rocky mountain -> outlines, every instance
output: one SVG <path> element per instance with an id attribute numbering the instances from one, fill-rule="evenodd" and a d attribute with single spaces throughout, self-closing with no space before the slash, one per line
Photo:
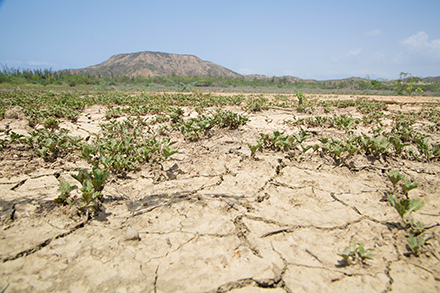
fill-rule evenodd
<path id="1" fill-rule="evenodd" d="M 440 76 L 436 76 L 438 77 L 428 77 L 422 78 L 422 81 L 425 82 L 439 82 L 440 80 Z"/>
<path id="2" fill-rule="evenodd" d="M 71 69 L 70 72 L 74 74 L 86 74 L 106 76 L 130 76 L 128 77 L 142 76 L 146 77 L 159 76 L 163 77 L 176 76 L 205 77 L 232 78 L 239 78 L 243 76 L 231 70 L 208 61 L 204 61 L 197 57 L 192 55 L 183 55 L 158 52 L 145 51 L 134 53 L 114 55 L 104 62 L 97 65 L 91 66 L 81 69 Z"/>
<path id="3" fill-rule="evenodd" d="M 137 76 L 152 77 L 158 76 L 162 77 L 179 76 L 200 77 L 231 78 L 243 78 L 247 80 L 270 80 L 276 82 L 288 83 L 303 82 L 308 83 L 331 82 L 356 81 L 363 78 L 354 77 L 342 79 L 321 81 L 310 79 L 302 79 L 298 77 L 290 76 L 269 76 L 258 74 L 254 74 L 242 75 L 226 68 L 208 61 L 204 61 L 193 55 L 186 55 L 147 51 L 142 52 L 114 55 L 107 60 L 99 64 L 80 69 L 70 69 L 69 71 L 74 74 L 86 74 L 113 77 L 119 77 L 124 76 L 133 77 Z M 440 77 L 426 77 L 421 79 L 424 82 L 436 82 L 440 81 Z"/>

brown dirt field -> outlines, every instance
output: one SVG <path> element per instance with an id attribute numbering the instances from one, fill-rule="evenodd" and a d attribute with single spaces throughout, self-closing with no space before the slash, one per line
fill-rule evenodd
<path id="1" fill-rule="evenodd" d="M 440 292 L 440 177 L 439 162 L 418 162 L 406 160 L 371 161 L 359 155 L 351 159 L 352 168 L 334 165 L 328 157 L 307 153 L 299 161 L 287 153 L 265 150 L 256 154 L 256 159 L 251 159 L 247 142 L 255 142 L 260 132 L 267 133 L 279 130 L 289 134 L 297 133 L 300 128 L 281 123 L 286 119 L 311 115 L 274 107 L 264 111 L 248 114 L 251 121 L 237 130 L 217 130 L 195 142 L 186 142 L 180 134 L 175 134 L 177 153 L 166 163 L 159 181 L 156 173 L 146 167 L 124 179 L 114 177 L 105 185 L 102 211 L 86 223 L 76 215 L 74 209 L 53 204 L 61 180 L 76 183 L 69 174 L 76 174 L 79 168 L 90 168 L 85 162 L 73 156 L 49 164 L 23 153 L 2 153 L 0 187 L 0 292 L 269 292 Z M 391 168 L 420 183 L 420 187 L 409 192 L 409 198 L 423 198 L 425 206 L 411 215 L 429 228 L 426 232 L 430 237 L 426 252 L 417 257 L 409 253 L 406 246 L 408 234 L 400 225 L 400 216 L 385 197 L 391 186 L 386 175 Z M 61 126 L 70 130 L 72 135 L 84 137 L 99 130 L 98 124 L 104 121 L 105 107 L 93 106 L 85 110 L 76 123 L 66 122 Z M 365 264 L 345 265 L 338 253 L 351 242 L 361 243 L 367 248 L 374 248 L 374 257 Z M 384 97 L 369 97 L 389 103 L 389 112 L 416 110 L 421 102 L 431 102 L 440 98 Z M 17 133 L 27 133 L 29 129 L 22 117 L 0 120 L 1 127 L 6 124 Z M 307 129 L 321 135 L 339 137 L 343 131 L 332 128 L 324 129 Z M 331 113 L 360 115 L 353 106 Z M 326 95 L 326 99 L 346 99 L 350 97 Z M 138 232 L 140 237 L 133 240 L 127 234 Z M 233 111 L 243 113 L 241 108 L 228 107 Z M 196 115 L 189 109 L 185 109 L 185 115 Z M 355 133 L 367 130 L 360 125 Z M 313 142 L 318 137 L 314 135 L 307 140 Z M 431 139 L 440 141 L 436 133 Z"/>

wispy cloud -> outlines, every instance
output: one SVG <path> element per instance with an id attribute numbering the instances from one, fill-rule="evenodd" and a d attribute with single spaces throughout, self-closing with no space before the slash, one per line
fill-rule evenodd
<path id="1" fill-rule="evenodd" d="M 18 67 L 27 69 L 28 68 L 43 68 L 56 67 L 57 65 L 58 64 L 41 61 L 37 61 L 31 60 L 26 62 L 22 61 L 14 60 L 7 60 L 3 61 L 0 61 L 1 64 L 5 66 L 12 67 Z"/>
<path id="2" fill-rule="evenodd" d="M 429 36 L 425 31 L 421 31 L 416 34 L 409 37 L 399 42 L 403 47 L 403 52 L 399 53 L 397 58 L 400 63 L 426 64 L 440 63 L 440 39 L 429 40 Z"/>
<path id="3" fill-rule="evenodd" d="M 434 62 L 440 62 L 440 39 L 429 40 L 429 35 L 423 31 L 419 31 L 417 34 L 413 35 L 408 38 L 401 41 L 400 42 L 410 53 L 426 58 Z"/>
<path id="4" fill-rule="evenodd" d="M 27 64 L 31 66 L 45 66 L 43 67 L 52 66 L 56 66 L 56 64 L 42 61 L 36 61 L 30 60 L 32 61 L 28 61 Z"/>
<path id="5" fill-rule="evenodd" d="M 360 54 L 362 50 L 361 48 L 358 48 L 354 50 L 348 52 L 348 56 L 356 56 Z"/>
<path id="6" fill-rule="evenodd" d="M 283 75 L 291 76 L 295 76 L 299 74 L 300 73 L 294 70 L 283 70 Z"/>
<path id="7" fill-rule="evenodd" d="M 241 74 L 257 74 L 250 68 L 241 68 L 237 71 Z"/>
<path id="8" fill-rule="evenodd" d="M 366 36 L 379 36 L 383 34 L 382 30 L 380 29 L 375 29 L 370 31 L 364 32 L 365 37 Z"/>
<path id="9" fill-rule="evenodd" d="M 346 53 L 343 55 L 334 56 L 330 56 L 330 61 L 335 62 L 351 62 L 361 54 L 362 50 L 362 48 L 356 48 L 358 49 L 351 50 Z"/>

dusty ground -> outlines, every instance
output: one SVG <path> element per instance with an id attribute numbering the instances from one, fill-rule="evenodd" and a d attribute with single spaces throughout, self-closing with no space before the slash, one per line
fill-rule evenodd
<path id="1" fill-rule="evenodd" d="M 50 164 L 20 156 L 3 161 L 0 182 L 1 214 L 0 247 L 0 292 L 271 292 L 440 292 L 440 227 L 434 225 L 440 222 L 440 164 L 405 161 L 372 162 L 360 157 L 354 158 L 354 168 L 335 167 L 329 159 L 317 155 L 308 155 L 298 162 L 282 152 L 258 151 L 255 161 L 249 158 L 250 152 L 246 142 L 255 142 L 260 132 L 271 133 L 275 130 L 283 130 L 290 135 L 300 129 L 281 123 L 285 119 L 307 115 L 281 109 L 271 109 L 249 115 L 251 121 L 237 130 L 220 130 L 196 142 L 187 142 L 176 134 L 178 153 L 164 164 L 164 180 L 157 182 L 148 167 L 126 179 L 112 178 L 105 187 L 102 212 L 85 224 L 67 208 L 54 205 L 60 180 L 75 181 L 69 176 L 88 164 L 72 157 Z M 386 175 L 389 169 L 398 170 L 420 183 L 421 187 L 410 192 L 410 198 L 422 198 L 426 204 L 421 210 L 413 213 L 414 218 L 431 227 L 427 232 L 431 237 L 427 252 L 418 257 L 409 254 L 406 246 L 407 234 L 399 225 L 400 216 L 385 198 L 390 187 Z M 105 108 L 95 106 L 85 110 L 76 124 L 64 123 L 63 127 L 70 129 L 72 135 L 85 136 L 99 130 L 98 126 L 104 119 Z M 349 245 L 351 241 L 362 243 L 367 248 L 374 248 L 374 258 L 363 265 L 346 266 L 337 254 Z M 4 119 L 15 132 L 28 130 L 24 119 Z M 313 129 L 317 133 L 337 137 L 341 131 L 333 129 Z M 355 108 L 345 108 L 338 112 L 356 114 Z M 140 239 L 130 240 L 129 234 L 138 231 Z M 390 103 L 398 101 L 398 97 L 384 97 Z M 390 104 L 390 111 L 397 111 L 399 106 Z M 401 110 L 411 110 L 414 105 L 405 105 Z M 413 103 L 415 98 L 404 98 L 406 102 Z M 238 107 L 229 109 L 242 112 Z"/>

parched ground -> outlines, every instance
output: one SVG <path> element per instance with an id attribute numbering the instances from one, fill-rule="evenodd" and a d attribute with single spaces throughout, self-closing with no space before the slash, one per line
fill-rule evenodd
<path id="1" fill-rule="evenodd" d="M 274 108 L 249 114 L 250 122 L 236 130 L 217 130 L 195 142 L 185 141 L 181 135 L 175 134 L 177 153 L 165 165 L 160 175 L 146 167 L 124 179 L 112 177 L 104 188 L 104 199 L 101 212 L 87 222 L 77 216 L 74 209 L 53 204 L 61 180 L 76 183 L 69 175 L 89 166 L 73 155 L 53 163 L 45 163 L 40 159 L 18 154 L 2 154 L 0 184 L 1 223 L 0 236 L 0 292 L 271 292 L 440 292 L 440 286 L 440 183 L 438 162 L 427 163 L 393 159 L 372 161 L 360 156 L 353 157 L 351 168 L 335 165 L 329 157 L 308 153 L 298 160 L 287 153 L 264 150 L 251 159 L 247 142 L 254 143 L 261 133 L 271 133 L 276 129 L 292 135 L 300 129 L 284 124 L 284 120 L 308 116 L 288 109 Z M 428 227 L 425 233 L 430 238 L 425 246 L 426 251 L 417 257 L 409 252 L 407 245 L 408 234 L 400 225 L 400 216 L 385 197 L 391 186 L 385 174 L 391 169 L 399 171 L 421 184 L 419 188 L 410 191 L 409 197 L 423 199 L 425 206 L 411 215 Z M 98 124 L 104 121 L 105 107 L 93 106 L 85 110 L 76 123 L 63 123 L 63 127 L 71 130 L 71 134 L 84 137 L 99 130 Z M 352 242 L 374 249 L 374 257 L 363 264 L 346 265 L 337 254 Z M 389 111 L 411 111 L 424 99 L 420 98 L 383 97 L 390 105 Z M 0 122 L 18 133 L 28 131 L 25 119 L 5 119 Z M 307 139 L 312 143 L 318 135 L 338 137 L 344 131 L 330 129 L 308 129 L 313 135 Z M 359 115 L 353 108 L 339 109 L 334 113 Z M 236 112 L 244 113 L 242 109 L 230 107 Z M 403 106 L 394 102 L 406 102 Z M 187 114 L 195 115 L 186 108 Z"/>

